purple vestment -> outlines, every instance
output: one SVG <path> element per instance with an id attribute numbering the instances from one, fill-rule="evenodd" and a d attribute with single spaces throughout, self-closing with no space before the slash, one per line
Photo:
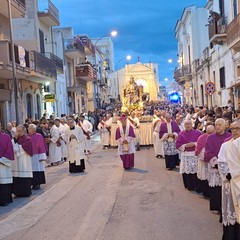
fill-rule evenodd
<path id="1" fill-rule="evenodd" d="M 197 143 L 195 150 L 195 155 L 198 156 L 201 152 L 204 147 L 205 149 L 207 137 L 210 135 L 207 133 L 205 133 L 199 137 Z"/>
<path id="2" fill-rule="evenodd" d="M 19 136 L 17 139 L 17 143 L 22 146 L 23 149 L 28 155 L 33 156 L 33 152 L 32 141 L 30 137 L 26 135 L 22 135 L 24 136 Z"/>
<path id="3" fill-rule="evenodd" d="M 218 154 L 220 150 L 221 146 L 227 138 L 231 137 L 231 134 L 227 132 L 223 133 L 225 134 L 220 135 L 216 133 L 214 133 L 208 136 L 206 143 L 204 158 L 205 163 L 206 162 L 210 162 L 211 159 L 215 157 L 218 158 Z"/>
<path id="4" fill-rule="evenodd" d="M 184 130 L 180 132 L 177 139 L 176 146 L 179 149 L 182 145 L 192 142 L 197 142 L 197 141 L 199 137 L 200 135 L 201 137 L 201 132 L 197 130 L 193 129 L 190 131 L 188 131 Z M 186 148 L 185 147 L 185 151 L 195 151 L 195 146 L 192 147 Z"/>
<path id="5" fill-rule="evenodd" d="M 134 153 L 131 152 L 135 152 L 135 146 L 134 142 L 132 139 L 132 144 L 130 144 L 130 149 L 129 153 L 120 154 L 121 159 L 123 163 L 123 167 L 126 169 L 134 167 Z M 127 137 L 126 135 L 126 139 L 129 143 L 130 139 L 135 137 L 134 130 L 132 126 L 129 126 L 129 133 Z M 120 129 L 119 126 L 116 130 L 116 141 L 117 139 L 119 143 L 118 143 L 119 145 L 122 144 L 123 139 L 120 133 Z M 123 130 L 125 134 L 126 128 L 127 127 L 123 127 Z M 134 149 L 132 149 L 133 147 Z"/>
<path id="6" fill-rule="evenodd" d="M 10 138 L 9 135 L 8 135 L 4 133 L 0 132 L 0 158 L 4 157 L 8 159 L 9 160 L 14 160 L 14 157 L 13 146 Z"/>
<path id="7" fill-rule="evenodd" d="M 128 136 L 131 137 L 135 138 L 133 137 L 135 137 L 134 130 L 132 126 L 129 126 L 129 132 Z M 116 130 L 116 135 L 115 139 L 118 140 L 120 138 L 121 138 L 120 130 L 119 126 Z M 123 130 L 125 134 L 126 128 L 127 127 L 123 127 Z"/>
<path id="8" fill-rule="evenodd" d="M 167 123 L 166 122 L 162 122 L 160 126 L 159 138 L 161 139 L 164 134 L 167 133 L 168 133 L 167 127 Z M 171 121 L 172 133 L 177 133 L 177 135 L 180 131 L 180 128 L 179 127 L 175 121 Z"/>
<path id="9" fill-rule="evenodd" d="M 33 155 L 38 154 L 46 153 L 47 151 L 46 145 L 44 139 L 42 135 L 38 133 L 34 133 L 33 135 L 29 135 L 29 137 L 30 137 L 32 141 Z"/>

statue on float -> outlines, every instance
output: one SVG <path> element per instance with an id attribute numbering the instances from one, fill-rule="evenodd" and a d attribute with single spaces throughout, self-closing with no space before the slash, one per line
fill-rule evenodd
<path id="1" fill-rule="evenodd" d="M 137 110 L 141 110 L 142 108 L 142 96 L 143 88 L 142 86 L 138 86 L 133 77 L 132 76 L 126 86 L 126 87 L 123 91 L 123 95 L 122 102 L 123 106 L 122 107 L 122 111 L 131 111 L 137 109 Z"/>

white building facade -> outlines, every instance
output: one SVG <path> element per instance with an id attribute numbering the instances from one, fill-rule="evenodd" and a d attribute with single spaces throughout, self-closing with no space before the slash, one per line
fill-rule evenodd
<path id="1" fill-rule="evenodd" d="M 135 81 L 139 86 L 143 86 L 143 98 L 148 100 L 151 101 L 158 101 L 159 89 L 158 64 L 152 63 L 143 63 L 139 62 L 135 64 L 127 64 L 124 68 L 120 69 L 117 71 L 110 74 L 109 75 L 109 80 L 111 83 L 112 96 L 116 99 L 118 98 L 118 95 L 120 95 L 120 100 L 122 100 L 123 92 L 125 88 L 131 77 L 133 77 Z"/>
<path id="2" fill-rule="evenodd" d="M 202 97 L 202 90 L 205 85 L 205 78 L 197 76 L 196 69 L 196 63 L 201 57 L 205 48 L 208 47 L 209 42 L 208 39 L 208 31 L 206 19 L 208 18 L 208 11 L 204 8 L 199 8 L 195 6 L 191 6 L 184 9 L 181 19 L 177 22 L 175 30 L 175 35 L 177 40 L 178 46 L 178 62 L 179 66 L 176 69 L 174 75 L 175 79 L 181 87 L 181 91 L 183 96 L 184 103 L 191 104 L 195 105 L 200 102 L 204 102 L 205 95 L 204 94 L 203 99 L 199 99 L 200 94 Z"/>
<path id="3" fill-rule="evenodd" d="M 231 101 L 236 109 L 240 102 L 240 24 L 240 0 L 208 0 L 205 9 L 206 14 L 202 15 L 202 19 L 197 28 L 201 29 L 201 34 L 198 35 L 199 39 L 202 45 L 197 41 L 193 41 L 192 50 L 197 49 L 200 53 L 197 55 L 188 62 L 191 66 L 191 71 L 188 72 L 180 68 L 175 70 L 175 80 L 182 86 L 185 101 L 199 106 L 207 104 L 209 106 L 227 106 Z M 184 32 L 179 31 L 179 21 L 176 28 L 176 37 L 178 42 L 178 46 L 180 46 L 181 40 L 184 36 Z M 213 85 L 215 91 L 210 94 L 206 86 L 207 82 Z M 190 98 L 184 94 L 185 88 L 189 86 Z M 202 34 L 207 26 L 208 32 L 208 36 L 204 36 L 207 34 Z M 185 59 L 180 58 L 179 62 L 185 64 Z M 195 7 L 190 7 L 188 9 L 197 8 Z M 194 27 L 191 23 L 192 28 L 196 28 L 196 26 Z M 180 50 L 178 54 L 182 54 Z"/>

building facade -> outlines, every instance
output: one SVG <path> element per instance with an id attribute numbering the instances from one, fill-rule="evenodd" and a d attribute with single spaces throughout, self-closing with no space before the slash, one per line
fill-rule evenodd
<path id="1" fill-rule="evenodd" d="M 58 101 L 57 96 L 57 80 L 63 78 L 63 60 L 57 56 L 53 49 L 57 48 L 54 45 L 52 28 L 55 26 L 59 26 L 59 14 L 58 10 L 50 0 L 25 0 L 26 6 L 26 12 L 25 17 L 18 19 L 13 19 L 14 42 L 28 50 L 30 53 L 30 78 L 18 79 L 19 85 L 19 91 L 22 110 L 22 118 L 23 120 L 29 117 L 36 119 L 39 119 L 43 113 L 47 113 L 47 117 L 52 114 L 58 115 L 59 106 L 57 106 Z"/>
<path id="2" fill-rule="evenodd" d="M 158 69 L 158 65 L 154 63 L 143 63 L 139 62 L 135 64 L 129 64 L 125 65 L 125 67 L 117 71 L 110 74 L 109 75 L 109 79 L 113 86 L 112 96 L 116 99 L 120 96 L 120 101 L 122 101 L 123 91 L 125 88 L 131 77 L 133 77 L 135 81 L 138 85 L 143 87 L 143 96 L 144 100 L 151 101 L 156 101 L 160 99 L 158 99 L 159 93 L 159 84 Z"/>
<path id="3" fill-rule="evenodd" d="M 2 1 L 0 9 L 0 120 L 3 125 L 6 126 L 7 122 L 11 121 L 16 120 L 15 105 L 15 97 L 14 93 L 13 68 L 14 63 L 16 67 L 16 79 L 26 79 L 30 77 L 31 68 L 30 65 L 30 54 L 27 50 L 16 44 L 13 44 L 13 48 L 15 55 L 15 60 L 14 62 L 11 50 L 12 45 L 11 36 L 11 26 L 10 22 L 14 17 L 19 19 L 25 17 L 26 5 L 24 0 L 17 0 L 15 1 L 11 1 L 10 8 L 12 9 L 9 9 L 8 1 Z M 16 107 L 20 108 L 20 104 Z M 11 12 L 11 15 L 8 13 Z"/>
<path id="4" fill-rule="evenodd" d="M 180 63 L 183 62 L 184 69 L 180 67 L 175 70 L 174 76 L 176 81 L 181 85 L 185 101 L 193 104 L 194 105 L 223 106 L 227 106 L 231 101 L 236 109 L 240 102 L 240 55 L 240 27 L 239 23 L 240 15 L 240 0 L 208 0 L 205 9 L 207 15 L 202 16 L 202 20 L 197 27 L 201 30 L 201 34 L 198 36 L 203 45 L 199 45 L 198 41 L 193 41 L 192 50 L 197 49 L 200 51 L 198 56 L 196 56 L 189 61 L 190 68 L 185 67 L 185 60 L 180 58 Z M 181 40 L 184 36 L 184 32 L 179 31 L 179 21 L 175 29 L 178 46 L 181 44 Z M 207 27 L 208 36 L 204 36 L 204 40 L 202 32 Z M 215 90 L 209 92 L 209 83 L 213 88 Z M 186 87 L 188 87 L 189 91 L 186 91 Z M 179 50 L 179 54 L 181 54 L 180 47 Z"/>
<path id="5" fill-rule="evenodd" d="M 207 24 L 208 12 L 204 7 L 199 8 L 195 6 L 191 6 L 184 9 L 181 19 L 177 23 L 175 29 L 175 36 L 177 40 L 178 46 L 178 66 L 175 70 L 174 77 L 178 84 L 180 85 L 183 98 L 183 103 L 191 104 L 195 105 L 204 102 L 205 95 L 203 91 L 205 85 L 205 81 L 204 74 L 197 72 L 197 66 L 205 48 L 208 47 L 209 42 L 208 39 L 208 31 Z M 204 97 L 199 100 L 199 96 Z"/>

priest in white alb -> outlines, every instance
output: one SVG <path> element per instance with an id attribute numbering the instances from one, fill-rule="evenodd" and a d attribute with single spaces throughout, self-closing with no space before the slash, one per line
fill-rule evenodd
<path id="1" fill-rule="evenodd" d="M 68 119 L 68 123 L 69 127 L 66 130 L 64 136 L 67 143 L 68 151 L 69 171 L 71 173 L 76 173 L 83 172 L 85 169 L 85 165 L 84 158 L 85 160 L 84 148 L 85 144 L 84 146 L 85 137 L 81 128 L 75 124 L 74 120 L 71 118 Z"/>
<path id="2" fill-rule="evenodd" d="M 108 149 L 109 145 L 110 137 L 110 133 L 109 126 L 107 124 L 107 120 L 105 115 L 104 115 L 98 125 L 98 129 L 100 132 L 100 138 L 103 148 L 104 149 Z"/>

